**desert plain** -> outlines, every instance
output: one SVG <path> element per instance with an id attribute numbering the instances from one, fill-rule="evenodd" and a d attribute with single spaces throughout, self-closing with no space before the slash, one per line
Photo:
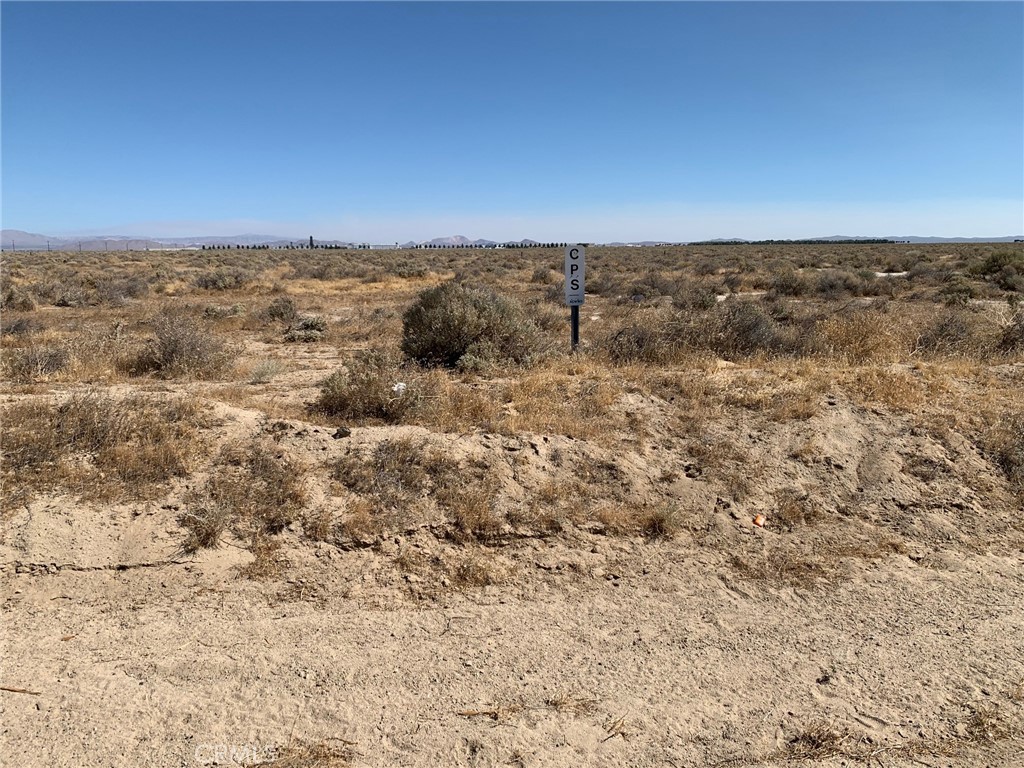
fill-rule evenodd
<path id="1" fill-rule="evenodd" d="M 1020 244 L 822 244 L 589 247 L 580 349 L 571 353 L 559 248 L 368 250 L 320 249 L 3 253 L 2 297 L 3 498 L 0 513 L 0 761 L 9 766 L 900 766 L 1015 766 L 1024 764 L 1024 246 Z"/>

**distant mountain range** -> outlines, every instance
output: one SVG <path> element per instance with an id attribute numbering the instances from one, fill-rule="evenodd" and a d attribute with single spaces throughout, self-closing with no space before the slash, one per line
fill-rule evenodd
<path id="1" fill-rule="evenodd" d="M 261 245 L 280 247 L 308 243 L 309 238 L 251 234 L 231 236 L 202 236 L 169 238 L 119 235 L 60 237 L 4 228 L 0 233 L 0 243 L 4 250 L 42 250 L 47 249 L 61 251 L 77 250 L 90 251 L 117 250 L 162 250 L 240 245 L 244 246 Z M 531 239 L 500 241 L 481 239 L 470 240 L 462 234 L 423 241 L 411 241 L 400 244 L 377 244 L 372 247 L 397 246 L 401 248 L 432 247 L 487 247 L 500 245 L 525 247 L 541 243 Z M 801 239 L 827 241 L 886 239 L 909 243 L 1004 242 L 1024 241 L 1024 235 L 989 237 L 956 237 L 952 238 L 909 236 L 890 236 L 876 237 L 835 235 L 831 236 Z M 638 247 L 685 243 L 685 241 L 646 241 L 614 242 L 605 245 Z M 369 244 L 352 241 L 313 239 L 315 244 L 346 247 L 365 247 Z M 744 243 L 752 241 L 736 238 L 720 238 L 701 242 L 712 243 Z"/>

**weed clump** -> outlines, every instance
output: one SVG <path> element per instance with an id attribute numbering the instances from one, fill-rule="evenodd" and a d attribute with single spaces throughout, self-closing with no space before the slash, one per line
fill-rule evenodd
<path id="1" fill-rule="evenodd" d="M 298 314 L 294 301 L 289 297 L 285 296 L 281 296 L 276 298 L 263 310 L 259 314 L 261 318 L 270 321 L 278 321 L 287 323 L 291 323 L 297 318 Z"/>
<path id="2" fill-rule="evenodd" d="M 820 334 L 832 355 L 849 363 L 857 365 L 873 362 L 895 362 L 905 350 L 903 342 L 894 328 L 893 320 L 883 312 L 875 309 L 840 314 L 829 318 L 819 323 Z"/>
<path id="3" fill-rule="evenodd" d="M 469 369 L 483 368 L 497 364 L 529 364 L 540 353 L 540 335 L 532 319 L 518 302 L 485 289 L 474 288 L 452 281 L 424 291 L 403 315 L 402 351 L 411 359 L 424 366 Z"/>
<path id="4" fill-rule="evenodd" d="M 711 316 L 710 333 L 706 341 L 711 350 L 722 357 L 747 357 L 759 354 L 780 354 L 803 351 L 798 339 L 786 333 L 784 328 L 759 306 L 748 301 L 727 300 L 716 307 Z"/>
<path id="5" fill-rule="evenodd" d="M 662 505 L 654 508 L 643 510 L 639 520 L 641 532 L 652 540 L 673 538 L 684 529 L 682 514 L 677 508 L 666 505 Z"/>
<path id="6" fill-rule="evenodd" d="M 188 553 L 216 545 L 224 532 L 230 527 L 240 537 L 249 539 L 255 554 L 267 549 L 265 537 L 279 533 L 288 525 L 297 519 L 305 506 L 306 496 L 302 478 L 302 467 L 282 452 L 262 443 L 247 444 L 229 444 L 222 449 L 215 464 L 215 470 L 203 488 L 189 498 L 186 510 L 178 521 L 189 532 L 182 548 Z"/>
<path id="7" fill-rule="evenodd" d="M 181 311 L 166 310 L 156 316 L 152 323 L 154 335 L 138 356 L 123 363 L 130 374 L 137 375 L 154 372 L 165 378 L 171 378 L 187 376 L 202 379 L 216 378 L 227 373 L 233 367 L 235 352 L 226 344 L 214 336 L 193 317 Z"/>
<path id="8" fill-rule="evenodd" d="M 70 351 L 64 346 L 40 346 L 32 345 L 26 348 L 5 350 L 3 369 L 13 382 L 28 383 L 64 370 L 70 365 L 72 357 Z"/>
<path id="9" fill-rule="evenodd" d="M 1024 310 L 1017 311 L 1005 326 L 1002 331 L 998 344 L 999 350 L 1005 352 L 1015 352 L 1024 351 Z"/>
<path id="10" fill-rule="evenodd" d="M 239 268 L 220 268 L 213 271 L 196 275 L 195 284 L 199 289 L 214 291 L 226 291 L 242 288 L 254 280 L 254 275 L 247 270 Z"/>
<path id="11" fill-rule="evenodd" d="M 1020 493 L 1024 493 L 1024 410 L 1005 414 L 997 419 L 993 419 L 983 433 L 981 443 L 983 449 L 1002 470 L 1009 481 Z"/>
<path id="12" fill-rule="evenodd" d="M 429 485 L 430 475 L 422 465 L 425 459 L 425 444 L 410 438 L 395 438 L 381 442 L 367 459 L 354 455 L 346 456 L 336 462 L 333 468 L 333 477 L 351 490 L 377 499 L 382 506 L 393 508 L 402 507 L 419 497 Z"/>
<path id="13" fill-rule="evenodd" d="M 612 361 L 619 364 L 636 362 L 661 363 L 669 359 L 672 351 L 672 344 L 662 329 L 639 325 L 631 325 L 620 329 L 609 336 L 603 344 Z"/>
<path id="14" fill-rule="evenodd" d="M 974 334 L 965 312 L 961 309 L 947 309 L 944 313 L 931 322 L 923 331 L 918 339 L 917 348 L 923 352 L 935 354 L 958 355 L 966 354 L 971 351 L 974 340 Z"/>
<path id="15" fill-rule="evenodd" d="M 980 261 L 971 264 L 967 271 L 970 276 L 988 278 L 996 282 L 1007 277 L 1015 277 L 1024 273 L 1024 253 L 1011 251 L 999 251 L 990 254 Z"/>
<path id="16" fill-rule="evenodd" d="M 322 341 L 328 329 L 327 321 L 324 317 L 316 315 L 298 316 L 295 323 L 286 331 L 283 339 L 287 342 L 297 342 L 308 343 Z"/>
<path id="17" fill-rule="evenodd" d="M 422 388 L 419 373 L 405 363 L 399 355 L 385 351 L 368 350 L 357 353 L 344 368 L 330 375 L 321 384 L 320 395 L 312 406 L 313 410 L 329 415 L 351 419 L 376 419 L 389 423 L 400 423 L 422 398 Z"/>
<path id="18" fill-rule="evenodd" d="M 7 289 L 0 295 L 0 309 L 7 311 L 14 311 L 29 312 L 34 311 L 37 307 L 36 301 L 29 292 L 15 285 L 9 285 Z"/>

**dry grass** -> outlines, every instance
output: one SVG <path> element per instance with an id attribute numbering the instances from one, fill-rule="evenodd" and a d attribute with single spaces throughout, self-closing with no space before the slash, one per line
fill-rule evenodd
<path id="1" fill-rule="evenodd" d="M 322 506 L 304 512 L 301 517 L 303 533 L 310 541 L 322 542 L 332 540 L 335 530 L 335 517 L 331 510 Z"/>
<path id="2" fill-rule="evenodd" d="M 255 555 L 269 546 L 265 538 L 281 532 L 285 527 L 297 519 L 305 506 L 304 468 L 272 444 L 253 443 L 229 443 L 222 448 L 210 476 L 202 488 L 188 496 L 186 509 L 178 520 L 188 533 L 182 548 L 187 552 L 217 545 L 223 533 L 230 528 L 237 536 L 248 540 Z"/>
<path id="3" fill-rule="evenodd" d="M 550 367 L 527 373 L 505 388 L 504 397 L 507 404 L 507 412 L 502 424 L 504 431 L 514 433 L 529 432 L 552 435 L 560 435 L 599 442 L 613 440 L 617 432 L 627 427 L 627 422 L 623 415 L 615 406 L 623 392 L 621 384 L 605 372 L 589 367 L 583 375 L 568 373 Z"/>
<path id="4" fill-rule="evenodd" d="M 922 411 L 971 437 L 1016 488 L 1024 489 L 1024 421 L 1010 403 L 1021 316 L 989 274 L 966 269 L 987 259 L 986 246 L 905 247 L 892 245 L 815 248 L 722 246 L 643 249 L 596 248 L 580 355 L 566 355 L 566 310 L 549 293 L 548 251 L 511 265 L 505 253 L 484 251 L 374 252 L 371 267 L 362 252 L 225 252 L 137 254 L 134 263 L 102 255 L 12 256 L 15 278 L 4 287 L 5 325 L 0 347 L 11 394 L 82 381 L 116 382 L 125 387 L 187 387 L 274 417 L 309 418 L 306 402 L 322 376 L 314 419 L 347 426 L 416 425 L 437 433 L 565 436 L 556 449 L 505 455 L 515 492 L 485 484 L 474 467 L 458 466 L 428 438 L 407 438 L 399 428 L 380 444 L 331 462 L 330 473 L 345 489 L 306 510 L 300 470 L 264 443 L 265 463 L 236 446 L 216 460 L 209 481 L 202 475 L 182 517 L 192 550 L 239 535 L 270 568 L 279 530 L 299 519 L 306 539 L 359 548 L 428 517 L 445 519 L 433 532 L 463 545 L 508 545 L 521 536 L 554 535 L 595 519 L 610 534 L 668 540 L 688 528 L 683 515 L 665 502 L 685 460 L 724 498 L 740 501 L 757 492 L 756 448 L 746 435 L 776 429 L 784 440 L 818 424 L 796 424 L 853 404 L 893 409 L 893 420 Z M 119 499 L 154 492 L 166 480 L 200 469 L 201 443 L 193 416 L 154 429 L 140 405 L 127 402 L 139 425 L 95 451 L 84 441 L 53 439 L 55 419 L 8 405 L 5 503 L 20 503 L 38 491 L 58 489 Z M 492 340 L 476 336 L 464 350 L 459 327 L 423 338 L 437 352 L 455 341 L 459 357 L 429 353 L 430 362 L 462 366 L 461 370 L 421 368 L 400 355 L 403 319 L 422 293 L 456 273 L 516 299 L 509 316 L 530 318 L 528 351 L 546 350 L 540 363 L 514 338 L 516 329 L 498 318 Z M 830 545 L 822 552 L 770 551 L 742 557 L 741 573 L 773 584 L 812 584 L 836 577 L 843 558 L 862 556 Z M 821 440 L 800 437 L 786 483 L 805 484 L 811 494 L 782 490 L 769 522 L 809 536 L 821 510 L 807 476 L 817 471 Z M 638 450 L 661 477 L 652 493 L 612 455 Z M 952 278 L 993 303 L 949 309 L 938 302 Z M 275 500 L 272 487 L 289 487 L 277 465 L 300 480 L 294 498 L 259 509 L 244 484 Z M 978 417 L 990 382 L 967 369 L 999 370 L 1006 402 L 990 403 L 991 417 Z M 242 347 L 250 350 L 237 382 L 210 385 L 153 379 L 216 379 L 235 375 L 234 357 Z M 868 272 L 913 267 L 909 276 L 880 282 Z M 772 291 L 768 298 L 746 295 L 716 303 L 713 296 L 741 290 Z M 285 345 L 289 331 L 297 341 L 327 338 L 331 344 Z M 909 468 L 926 479 L 933 468 L 920 464 Z"/>
<path id="5" fill-rule="evenodd" d="M 544 700 L 545 705 L 558 712 L 571 714 L 575 716 L 586 716 L 596 713 L 599 699 L 583 695 L 567 693 L 558 693 Z"/>
<path id="6" fill-rule="evenodd" d="M 642 509 L 638 517 L 638 526 L 641 533 L 652 540 L 663 539 L 672 539 L 685 528 L 683 515 L 679 509 L 668 504 L 662 504 L 656 506 Z"/>
<path id="7" fill-rule="evenodd" d="M 286 364 L 280 360 L 276 359 L 268 359 L 257 362 L 253 365 L 249 371 L 247 378 L 247 382 L 254 385 L 259 384 L 265 384 L 269 383 L 276 377 L 287 370 Z"/>
<path id="8" fill-rule="evenodd" d="M 719 761 L 716 765 L 751 764 L 802 763 L 841 760 L 841 764 L 886 765 L 892 760 L 903 760 L 928 765 L 932 764 L 919 759 L 927 757 L 968 757 L 977 749 L 1020 738 L 1022 729 L 1015 725 L 997 703 L 966 704 L 967 715 L 954 723 L 949 734 L 932 738 L 911 739 L 895 745 L 880 745 L 865 734 L 857 733 L 843 724 L 819 719 L 812 720 L 791 735 L 782 747 L 761 756 L 737 757 Z"/>
<path id="9" fill-rule="evenodd" d="M 827 345 L 831 355 L 849 364 L 860 365 L 871 363 L 892 363 L 906 357 L 910 350 L 906 339 L 900 337 L 894 318 L 874 309 L 829 318 L 820 324 L 820 332 Z"/>
<path id="10" fill-rule="evenodd" d="M 495 557 L 483 551 L 470 550 L 450 564 L 449 569 L 450 579 L 453 586 L 460 588 L 482 587 L 506 583 L 509 577 L 508 571 L 499 563 Z"/>
<path id="11" fill-rule="evenodd" d="M 780 546 L 756 555 L 733 555 L 730 559 L 730 564 L 743 578 L 767 583 L 774 586 L 786 586 L 812 588 L 835 577 L 834 563 L 826 561 L 819 557 L 812 557 L 788 547 Z"/>
<path id="12" fill-rule="evenodd" d="M 981 438 L 982 448 L 1000 468 L 1016 490 L 1024 495 L 1024 410 L 987 415 Z"/>
<path id="13" fill-rule="evenodd" d="M 969 743 L 984 744 L 991 744 L 1017 737 L 1021 732 L 1019 727 L 1015 726 L 998 705 L 989 701 L 967 706 L 969 713 L 962 723 L 962 739 Z"/>
<path id="14" fill-rule="evenodd" d="M 923 402 L 926 392 L 924 384 L 909 371 L 890 368 L 862 368 L 853 373 L 849 386 L 851 391 L 862 404 L 873 406 L 881 404 L 897 410 L 906 411 L 914 410 Z"/>
<path id="15" fill-rule="evenodd" d="M 431 475 L 425 467 L 433 458 L 425 440 L 411 437 L 396 437 L 380 442 L 368 457 L 358 453 L 351 453 L 336 461 L 332 468 L 333 477 L 349 489 L 359 494 L 371 497 L 384 509 L 399 510 L 411 504 L 422 496 L 430 485 Z"/>
<path id="16" fill-rule="evenodd" d="M 849 565 L 857 561 L 874 560 L 894 554 L 906 554 L 906 547 L 898 540 L 887 537 L 863 540 L 822 537 L 807 545 L 787 541 L 764 547 L 760 552 L 731 555 L 729 562 L 742 578 L 777 587 L 784 586 L 813 589 L 830 584 L 834 584 L 850 575 Z"/>
<path id="17" fill-rule="evenodd" d="M 291 743 L 276 750 L 276 754 L 272 759 L 255 764 L 269 768 L 343 768 L 352 764 L 358 755 L 354 748 L 356 743 L 341 739 L 331 739 L 333 740 L 308 743 L 300 742 Z"/>
<path id="18" fill-rule="evenodd" d="M 679 508 L 668 503 L 653 505 L 634 505 L 617 502 L 604 502 L 598 506 L 593 515 L 593 519 L 602 525 L 607 534 L 622 536 L 645 536 L 649 541 L 673 539 L 686 529 L 685 516 Z"/>
<path id="19" fill-rule="evenodd" d="M 212 379 L 225 376 L 232 371 L 238 353 L 229 345 L 206 329 L 198 320 L 186 311 L 174 309 L 164 309 L 151 320 L 153 335 L 138 354 L 124 358 L 120 364 L 123 370 L 132 375 L 154 373 L 165 378 L 184 377 L 202 379 Z"/>
<path id="20" fill-rule="evenodd" d="M 467 432 L 476 429 L 491 432 L 508 431 L 504 425 L 500 398 L 494 391 L 483 386 L 475 386 L 457 381 L 447 372 L 436 370 L 425 374 L 419 383 L 424 396 L 419 400 L 413 417 L 414 421 L 442 432 Z"/>
<path id="21" fill-rule="evenodd" d="M 542 704 L 530 705 L 522 700 L 509 700 L 476 708 L 462 710 L 456 713 L 464 718 L 486 718 L 498 723 L 508 723 L 525 714 L 547 710 L 570 715 L 576 718 L 594 716 L 598 711 L 599 699 L 583 694 L 559 692 L 543 700 Z M 624 726 L 624 717 L 618 721 L 610 720 L 607 725 L 618 722 Z"/>
<path id="22" fill-rule="evenodd" d="M 498 489 L 495 483 L 482 479 L 476 482 L 466 483 L 449 473 L 441 485 L 434 490 L 434 497 L 446 510 L 452 525 L 452 531 L 455 538 L 461 541 L 495 539 L 501 532 L 508 521 L 494 509 Z"/>
<path id="23" fill-rule="evenodd" d="M 775 497 L 776 505 L 774 519 L 790 530 L 820 521 L 823 516 L 821 510 L 813 501 L 810 495 L 793 488 L 784 488 L 776 493 Z"/>
<path id="24" fill-rule="evenodd" d="M 91 391 L 70 396 L 62 402 L 28 400 L 6 407 L 3 412 L 4 430 L 4 507 L 9 508 L 26 502 L 39 492 L 59 489 L 93 499 L 136 498 L 153 495 L 168 480 L 188 474 L 203 446 L 198 433 L 205 423 L 202 409 L 194 398 L 135 395 L 119 398 Z"/>
<path id="25" fill-rule="evenodd" d="M 281 551 L 281 543 L 279 539 L 271 537 L 264 531 L 256 531 L 252 534 L 249 544 L 249 549 L 254 558 L 248 563 L 238 568 L 239 575 L 245 578 L 253 580 L 266 580 L 278 578 L 287 569 L 289 562 Z"/>
<path id="26" fill-rule="evenodd" d="M 790 738 L 782 749 L 769 759 L 780 759 L 786 761 L 819 761 L 837 757 L 851 757 L 864 751 L 862 746 L 868 743 L 863 737 L 854 734 L 843 726 L 819 720 L 810 723 Z"/>
<path id="27" fill-rule="evenodd" d="M 363 499 L 356 499 L 349 502 L 345 513 L 334 532 L 334 542 L 344 547 L 351 545 L 366 546 L 375 542 L 385 529 L 384 521 L 375 511 L 374 505 L 370 501 Z"/>
<path id="28" fill-rule="evenodd" d="M 599 505 L 593 515 L 594 519 L 603 526 L 606 532 L 613 535 L 634 535 L 638 533 L 640 528 L 636 507 L 618 502 L 606 502 Z"/>

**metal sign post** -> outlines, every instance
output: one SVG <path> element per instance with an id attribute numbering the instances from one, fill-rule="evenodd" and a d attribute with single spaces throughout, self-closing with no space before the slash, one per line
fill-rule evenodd
<path id="1" fill-rule="evenodd" d="M 585 274 L 585 248 L 577 244 L 567 244 L 565 254 L 565 300 L 570 309 L 571 335 L 571 350 L 576 353 L 579 343 L 579 307 L 584 304 L 585 296 L 584 288 Z"/>

